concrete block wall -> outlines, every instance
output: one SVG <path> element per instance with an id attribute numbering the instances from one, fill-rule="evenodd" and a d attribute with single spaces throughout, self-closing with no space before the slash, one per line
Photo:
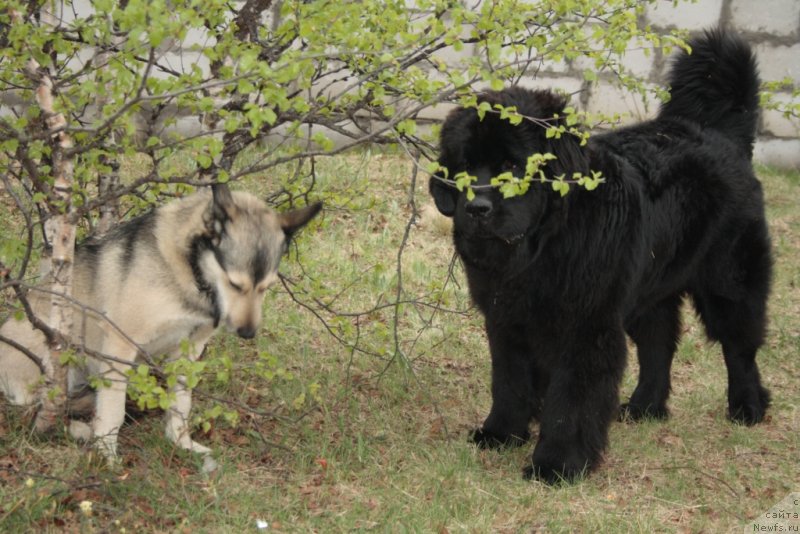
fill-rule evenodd
<path id="1" fill-rule="evenodd" d="M 676 28 L 697 32 L 716 26 L 720 26 L 736 30 L 750 42 L 757 55 L 762 80 L 772 81 L 790 78 L 796 86 L 800 86 L 800 0 L 700 0 L 673 5 L 672 0 L 660 0 L 647 8 L 641 23 L 648 24 L 656 31 L 665 31 Z M 620 88 L 614 83 L 613 75 L 600 73 L 597 82 L 590 83 L 583 81 L 582 72 L 587 66 L 577 61 L 564 67 L 539 69 L 519 81 L 525 87 L 558 88 L 571 95 L 581 108 L 592 113 L 621 114 L 623 124 L 652 117 L 658 108 L 659 102 L 655 99 L 645 100 Z M 800 169 L 800 119 L 785 117 L 777 111 L 763 110 L 754 155 L 756 161 L 784 168 Z M 642 49 L 631 49 L 621 61 L 625 68 L 653 85 L 662 85 L 670 62 L 657 51 L 646 55 Z M 789 92 L 775 94 L 775 101 L 789 102 L 791 97 Z"/>
<path id="2" fill-rule="evenodd" d="M 656 31 L 683 29 L 696 33 L 708 28 L 720 26 L 736 30 L 748 40 L 758 56 L 761 78 L 767 82 L 790 78 L 796 86 L 800 86 L 800 0 L 708 0 L 684 1 L 675 6 L 672 0 L 660 0 L 648 7 L 640 23 L 649 25 Z M 611 73 L 599 73 L 597 81 L 589 83 L 583 80 L 583 70 L 594 66 L 583 58 L 568 63 L 538 65 L 519 80 L 524 87 L 558 89 L 573 96 L 571 100 L 590 113 L 619 114 L 623 125 L 654 116 L 660 102 L 653 97 L 645 99 L 620 88 Z M 784 117 L 780 112 L 764 110 L 760 118 L 759 133 L 754 153 L 756 161 L 784 168 L 800 169 L 800 119 Z M 651 87 L 663 85 L 670 60 L 655 49 L 648 53 L 638 48 L 631 48 L 622 59 L 622 65 L 628 72 L 644 79 Z M 791 96 L 789 92 L 775 94 L 775 100 L 788 102 Z M 442 119 L 447 108 L 440 105 L 435 118 Z"/>
<path id="3" fill-rule="evenodd" d="M 682 2 L 675 7 L 672 0 L 660 0 L 648 8 L 641 21 L 658 31 L 680 28 L 695 32 L 719 25 L 737 30 L 752 44 L 758 56 L 762 80 L 792 79 L 796 87 L 800 85 L 800 0 L 701 0 Z M 579 59 L 572 62 L 547 62 L 533 66 L 518 82 L 526 87 L 559 89 L 571 95 L 574 103 L 587 111 L 621 115 L 623 123 L 645 119 L 652 116 L 658 108 L 658 101 L 653 98 L 645 100 L 617 87 L 610 73 L 600 73 L 597 82 L 589 83 L 583 80 L 583 69 L 594 67 L 584 60 Z M 764 111 L 761 118 L 755 156 L 758 161 L 786 168 L 800 168 L 800 120 L 787 118 L 774 111 Z M 195 64 L 208 71 L 208 60 L 198 51 L 213 43 L 213 38 L 201 31 L 191 31 L 183 42 L 168 42 L 160 50 L 161 60 L 177 71 L 189 70 Z M 632 73 L 643 78 L 650 86 L 662 85 L 669 62 L 658 50 L 647 54 L 643 50 L 632 48 L 622 60 L 623 66 Z M 178 121 L 168 129 L 184 134 L 193 133 L 201 127 L 197 118 L 183 113 L 177 108 L 169 111 Z M 466 46 L 459 53 L 447 49 L 437 52 L 449 62 L 456 63 L 466 55 L 478 53 L 473 46 Z M 0 96 L 0 115 L 10 112 L 12 106 L 19 109 L 23 104 L 10 93 Z M 445 116 L 451 106 L 441 105 L 426 111 L 421 117 L 427 121 L 439 121 Z M 73 9 L 82 14 L 91 8 L 90 0 L 73 0 Z M 275 2 L 273 11 L 268 14 L 264 23 L 274 27 L 280 2 Z M 158 123 L 149 125 L 148 135 L 162 133 L 163 115 Z M 92 54 L 88 51 L 74 61 L 91 61 Z M 776 100 L 789 101 L 789 93 L 776 94 Z M 346 87 L 348 83 L 339 83 L 335 87 Z M 336 89 L 332 85 L 327 91 Z"/>

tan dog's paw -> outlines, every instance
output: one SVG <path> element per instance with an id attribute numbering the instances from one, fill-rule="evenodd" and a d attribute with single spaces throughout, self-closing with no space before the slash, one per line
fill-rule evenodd
<path id="1" fill-rule="evenodd" d="M 72 420 L 69 424 L 68 431 L 71 437 L 76 440 L 86 442 L 90 441 L 92 438 L 92 429 L 90 424 L 84 422 Z"/>

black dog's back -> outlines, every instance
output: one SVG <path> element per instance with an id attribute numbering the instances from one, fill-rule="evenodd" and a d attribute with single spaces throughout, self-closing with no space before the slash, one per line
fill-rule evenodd
<path id="1" fill-rule="evenodd" d="M 755 221 L 763 221 L 763 195 L 750 163 L 758 118 L 759 82 L 755 58 L 748 44 L 735 34 L 715 28 L 690 41 L 691 54 L 682 52 L 674 59 L 668 76 L 671 99 L 662 106 L 657 119 L 594 137 L 590 142 L 593 156 L 590 165 L 593 169 L 609 167 L 609 158 L 617 157 L 632 168 L 629 172 L 609 172 L 610 179 L 629 180 L 643 192 L 642 213 L 643 223 L 648 226 L 649 274 L 645 272 L 638 294 L 640 304 L 647 305 L 648 292 L 672 292 L 678 284 L 688 285 L 689 280 L 660 281 L 651 277 L 661 274 L 674 276 L 699 269 L 689 261 L 706 263 L 706 269 L 719 275 L 712 283 L 731 296 L 731 270 L 719 265 L 729 258 L 715 241 L 734 242 Z M 658 265 L 664 259 L 674 266 Z M 684 220 L 676 221 L 675 214 L 681 214 Z"/>

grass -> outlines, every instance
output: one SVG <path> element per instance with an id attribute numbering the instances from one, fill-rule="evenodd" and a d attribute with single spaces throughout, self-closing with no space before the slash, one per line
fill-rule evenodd
<path id="1" fill-rule="evenodd" d="M 406 203 L 411 165 L 400 157 L 376 154 L 345 156 L 318 162 L 318 192 L 336 200 L 328 205 L 322 223 L 307 228 L 298 243 L 299 257 L 291 257 L 281 266 L 299 300 L 319 299 L 341 312 L 365 312 L 343 320 L 323 311 L 328 328 L 348 342 L 338 343 L 318 318 L 278 287 L 267 297 L 264 326 L 258 340 L 246 343 L 224 334 L 215 339 L 209 358 L 230 357 L 229 382 L 208 376 L 202 390 L 237 403 L 238 426 L 216 420 L 210 432 L 197 438 L 214 449 L 221 467 L 210 475 L 201 474 L 199 459 L 176 449 L 163 438 L 159 412 L 133 412 L 120 437 L 123 466 L 109 471 L 85 446 L 60 435 L 44 439 L 30 433 L 30 415 L 16 407 L 0 406 L 0 532 L 253 532 L 263 520 L 271 532 L 389 531 L 394 532 L 520 532 L 617 531 L 740 532 L 792 491 L 799 491 L 800 355 L 800 174 L 758 169 L 766 190 L 776 261 L 768 342 L 758 356 L 763 378 L 775 397 L 767 421 L 753 428 L 735 426 L 725 419 L 725 372 L 719 347 L 706 342 L 701 328 L 687 307 L 684 334 L 673 368 L 672 416 L 668 421 L 612 425 L 606 460 L 590 477 L 574 485 L 550 487 L 520 478 L 533 445 L 506 451 L 480 451 L 466 442 L 467 432 L 481 423 L 490 406 L 488 350 L 478 314 L 470 308 L 463 273 L 456 267 L 453 279 L 446 278 L 452 255 L 447 224 L 430 209 L 425 183 L 418 183 L 415 198 L 424 215 L 411 230 L 403 255 L 403 298 L 420 302 L 399 306 L 400 322 L 395 339 L 394 307 L 372 310 L 375 306 L 394 303 L 397 289 L 396 256 L 411 212 Z M 244 185 L 263 194 L 280 178 L 264 176 Z M 635 357 L 623 381 L 624 398 L 635 386 Z M 200 414 L 215 403 L 201 395 L 195 408 Z M 436 303 L 453 312 L 438 311 L 422 303 Z M 91 515 L 80 510 L 83 501 L 91 502 Z M 353 199 L 347 190 L 363 191 Z"/>

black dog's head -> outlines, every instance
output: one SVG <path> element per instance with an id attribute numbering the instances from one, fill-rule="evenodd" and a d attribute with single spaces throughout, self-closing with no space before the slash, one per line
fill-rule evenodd
<path id="1" fill-rule="evenodd" d="M 547 176 L 565 174 L 568 178 L 574 172 L 588 172 L 588 164 L 576 138 L 566 133 L 559 139 L 545 137 L 547 125 L 556 125 L 562 119 L 566 101 L 563 97 L 547 91 L 533 91 L 513 86 L 502 91 L 490 91 L 478 95 L 478 103 L 486 102 L 495 110 L 495 105 L 516 108 L 517 113 L 525 117 L 520 124 L 514 125 L 496 111 L 488 111 L 481 120 L 475 108 L 462 108 L 454 110 L 447 118 L 441 130 L 439 165 L 446 169 L 449 180 L 463 171 L 478 178 L 472 185 L 475 197 L 468 201 L 466 191 L 459 192 L 453 185 L 444 181 L 441 173 L 430 178 L 429 188 L 438 209 L 442 214 L 454 218 L 456 232 L 474 239 L 500 240 L 506 243 L 514 243 L 538 228 L 551 206 L 560 196 L 549 184 L 533 183 L 524 195 L 504 199 L 498 188 L 490 186 L 491 178 L 509 171 L 517 177 L 524 177 L 528 157 L 536 153 L 550 153 L 556 156 L 556 160 L 548 162 L 544 169 Z M 562 117 L 554 120 L 556 114 Z"/>

